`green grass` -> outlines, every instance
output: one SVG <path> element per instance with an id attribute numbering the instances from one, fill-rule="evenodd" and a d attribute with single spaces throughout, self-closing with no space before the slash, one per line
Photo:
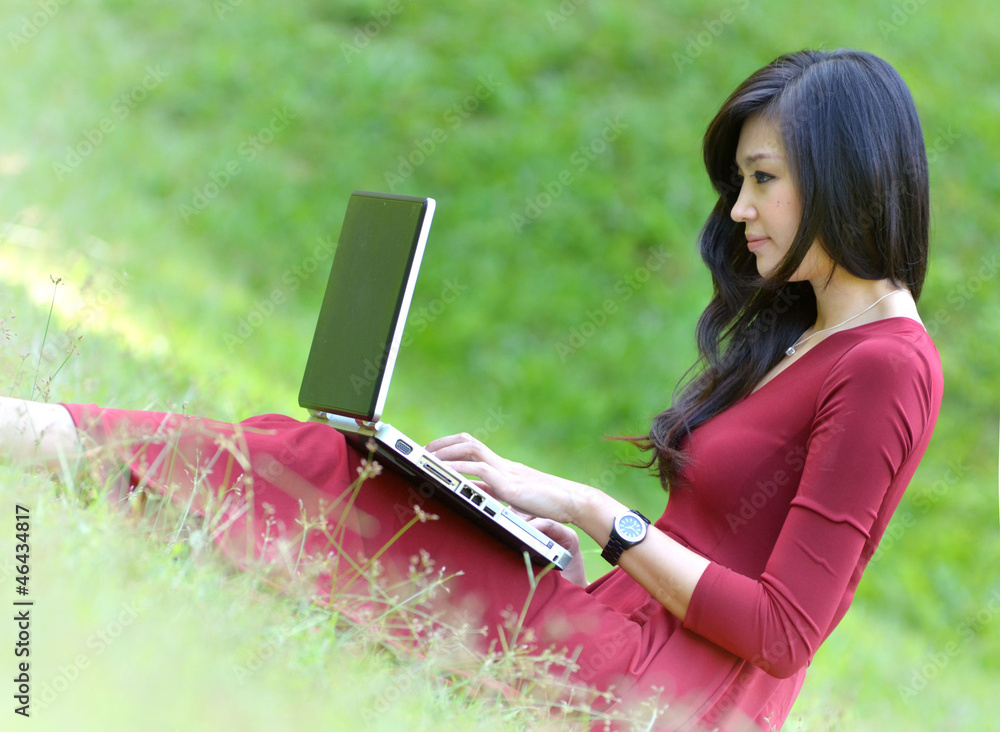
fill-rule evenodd
<path id="1" fill-rule="evenodd" d="M 937 434 L 889 531 L 896 531 L 859 587 L 855 606 L 819 654 L 794 711 L 807 729 L 846 728 L 989 728 L 987 681 L 1000 672 L 1000 631 L 991 617 L 918 695 L 904 699 L 896 689 L 979 612 L 997 583 L 997 405 L 1000 400 L 999 303 L 990 244 L 999 230 L 995 83 L 997 12 L 986 0 L 951 3 L 847 3 L 809 7 L 789 2 L 574 4 L 408 3 L 348 61 L 343 49 L 386 3 L 237 4 L 225 13 L 211 4 L 75 0 L 59 7 L 23 44 L 11 40 L 40 10 L 34 2 L 6 8 L 0 18 L 0 222 L 13 222 L 0 245 L 0 318 L 13 308 L 15 339 L 1 342 L 7 391 L 28 397 L 52 295 L 51 274 L 63 278 L 40 374 L 51 376 L 78 335 L 77 350 L 49 387 L 49 398 L 133 408 L 174 409 L 230 420 L 270 411 L 297 415 L 296 394 L 322 291 L 325 265 L 307 273 L 318 242 L 337 235 L 348 192 L 356 188 L 395 191 L 435 196 L 440 203 L 413 308 L 427 307 L 429 325 L 401 352 L 387 416 L 421 440 L 458 430 L 481 431 L 500 454 L 610 490 L 648 515 L 662 511 L 663 493 L 640 471 L 613 470 L 624 446 L 600 440 L 603 435 L 643 431 L 694 357 L 693 327 L 711 286 L 692 244 L 713 199 L 698 156 L 703 126 L 736 83 L 781 52 L 808 46 L 857 46 L 882 54 L 907 78 L 920 110 L 932 159 L 933 249 L 921 310 L 942 354 L 947 387 Z M 50 647 L 55 666 L 69 657 L 57 649 L 88 638 L 131 593 L 177 609 L 197 599 L 198 621 L 171 625 L 167 614 L 150 609 L 68 694 L 123 717 L 103 729 L 130 729 L 128 717 L 156 709 L 166 728 L 216 729 L 215 707 L 264 720 L 319 718 L 364 706 L 354 701 L 393 675 L 393 665 L 362 656 L 356 674 L 298 658 L 322 655 L 313 638 L 290 641 L 247 686 L 229 680 L 236 637 L 252 644 L 293 610 L 278 597 L 247 602 L 242 590 L 202 569 L 163 559 L 157 544 L 119 534 L 120 518 L 52 500 L 46 482 L 7 472 L 1 487 L 4 503 L 35 500 L 41 514 L 38 568 L 51 576 Z M 384 719 L 477 718 L 431 683 L 388 711 Z M 610 122 L 625 124 L 611 144 L 581 171 L 572 157 Z M 203 210 L 184 219 L 183 209 L 234 161 L 240 168 Z M 610 298 L 619 308 L 574 351 L 561 350 Z M 661 245 L 670 256 L 643 285 L 620 289 Z M 276 289 L 284 299 L 238 344 L 235 335 Z M 103 139 L 68 172 L 53 168 L 68 161 L 107 119 Z M 257 151 L 253 140 L 285 109 L 288 123 Z M 408 176 L 398 158 L 412 158 L 445 135 Z M 543 196 L 565 169 L 574 177 L 549 203 Z M 190 716 L 167 718 L 168 695 Z M 519 231 L 512 217 L 534 210 L 539 214 Z M 602 570 L 597 552 L 589 552 L 590 575 Z"/>
<path id="2" fill-rule="evenodd" d="M 115 730 L 286 729 L 296 719 L 335 729 L 430 729 L 441 714 L 457 729 L 473 729 L 484 720 L 505 729 L 507 713 L 485 703 L 456 701 L 435 679 L 433 663 L 400 665 L 370 644 L 340 640 L 331 615 L 278 595 L 253 589 L 246 576 L 230 577 L 217 562 L 177 557 L 164 542 L 156 542 L 105 506 L 96 505 L 83 512 L 71 502 L 52 500 L 53 489 L 44 479 L 28 480 L 5 471 L 0 503 L 5 515 L 13 515 L 14 500 L 25 503 L 32 514 L 32 609 L 33 729 Z M 11 479 L 17 484 L 16 497 L 9 488 Z"/>

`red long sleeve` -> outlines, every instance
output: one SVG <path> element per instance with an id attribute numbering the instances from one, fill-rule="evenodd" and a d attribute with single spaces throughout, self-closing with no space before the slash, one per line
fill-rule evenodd
<path id="1" fill-rule="evenodd" d="M 933 354 L 907 338 L 873 338 L 856 343 L 833 363 L 819 385 L 807 441 L 801 477 L 763 572 L 756 579 L 713 562 L 703 575 L 690 602 L 684 626 L 781 679 L 793 675 L 806 664 L 849 607 L 855 587 L 925 449 L 937 415 L 941 392 L 940 366 Z M 772 392 L 765 409 L 781 408 L 783 399 Z M 730 514 L 730 526 L 755 519 L 744 514 Z M 802 453 L 786 452 L 784 462 L 792 468 L 795 462 L 788 456 Z"/>
<path id="2" fill-rule="evenodd" d="M 712 561 L 697 586 L 683 624 L 624 571 L 615 569 L 583 590 L 550 572 L 534 594 L 527 622 L 545 649 L 550 641 L 578 654 L 577 681 L 614 691 L 614 708 L 625 708 L 655 698 L 670 705 L 671 717 L 659 720 L 664 726 L 689 728 L 689 720 L 708 729 L 779 729 L 798 693 L 810 657 L 847 610 L 863 570 L 930 440 L 943 392 L 940 361 L 929 335 L 913 319 L 893 318 L 838 332 L 816 345 L 765 386 L 694 430 L 688 442 L 689 461 L 655 526 Z M 254 534 L 233 523 L 217 541 L 236 558 L 245 557 L 248 548 L 276 547 L 258 532 L 296 528 L 302 510 L 345 492 L 357 474 L 360 459 L 330 427 L 265 414 L 235 426 L 159 414 L 67 405 L 78 427 L 128 467 L 130 483 L 183 498 L 194 480 L 209 480 L 215 488 L 243 486 L 247 472 L 254 478 Z M 431 548 L 439 565 L 462 571 L 448 596 L 466 610 L 484 608 L 487 628 L 502 627 L 505 607 L 521 607 L 527 587 L 521 558 L 442 506 L 438 521 L 415 525 L 394 543 L 392 553 L 405 570 L 411 557 Z M 356 497 L 357 532 L 368 557 L 401 529 L 408 507 L 426 497 L 387 471 Z M 330 547 L 319 534 L 310 540 L 308 555 L 325 557 Z M 161 427 L 183 428 L 167 444 Z M 240 435 L 236 448 L 218 437 Z M 169 465 L 156 456 L 172 455 Z"/>

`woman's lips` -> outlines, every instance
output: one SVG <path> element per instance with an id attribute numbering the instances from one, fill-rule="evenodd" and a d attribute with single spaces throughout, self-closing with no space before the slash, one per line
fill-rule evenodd
<path id="1" fill-rule="evenodd" d="M 755 237 L 751 238 L 748 238 L 748 249 L 752 252 L 764 245 L 768 240 L 769 242 L 769 237 Z"/>

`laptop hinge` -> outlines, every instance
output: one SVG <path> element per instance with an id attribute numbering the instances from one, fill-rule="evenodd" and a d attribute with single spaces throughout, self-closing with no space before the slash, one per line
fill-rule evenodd
<path id="1" fill-rule="evenodd" d="M 375 434 L 379 429 L 381 422 L 377 420 L 373 422 L 358 418 L 354 418 L 341 415 L 337 415 L 317 410 L 310 410 L 310 416 L 308 421 L 325 423 L 339 430 L 349 432 L 363 434 Z"/>

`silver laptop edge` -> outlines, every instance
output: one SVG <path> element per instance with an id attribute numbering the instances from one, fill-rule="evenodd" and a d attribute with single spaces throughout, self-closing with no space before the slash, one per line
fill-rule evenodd
<path id="1" fill-rule="evenodd" d="M 413 257 L 413 262 L 408 276 L 400 306 L 400 317 L 394 332 L 387 357 L 384 373 L 377 398 L 372 420 L 375 424 L 380 420 L 394 368 L 413 294 L 436 205 L 436 200 L 428 198 L 426 202 L 426 207 Z"/>
<path id="2" fill-rule="evenodd" d="M 398 461 L 404 462 L 411 468 L 410 472 L 432 482 L 435 486 L 445 489 L 459 498 L 467 510 L 494 522 L 505 528 L 538 553 L 541 559 L 552 563 L 558 569 L 564 569 L 573 557 L 570 552 L 531 525 L 509 507 L 481 490 L 455 471 L 434 457 L 419 444 L 390 425 L 382 422 L 368 423 L 348 417 L 318 411 L 314 411 L 311 420 L 326 423 L 339 431 L 371 437 Z"/>
<path id="3" fill-rule="evenodd" d="M 557 569 L 565 569 L 572 557 L 570 552 L 532 526 L 502 502 L 485 493 L 462 476 L 435 458 L 416 442 L 391 426 L 380 421 L 400 345 L 436 205 L 434 199 L 427 198 L 425 210 L 400 304 L 399 316 L 391 337 L 382 378 L 370 420 L 339 414 L 309 407 L 310 421 L 323 422 L 343 433 L 373 437 L 380 448 L 379 453 L 411 478 L 419 479 L 451 494 L 450 504 L 460 512 L 476 519 L 481 528 L 502 537 L 507 536 L 517 539 L 521 548 L 527 550 L 534 561 L 551 562 Z M 363 195 L 380 195 L 363 192 L 356 192 Z"/>

